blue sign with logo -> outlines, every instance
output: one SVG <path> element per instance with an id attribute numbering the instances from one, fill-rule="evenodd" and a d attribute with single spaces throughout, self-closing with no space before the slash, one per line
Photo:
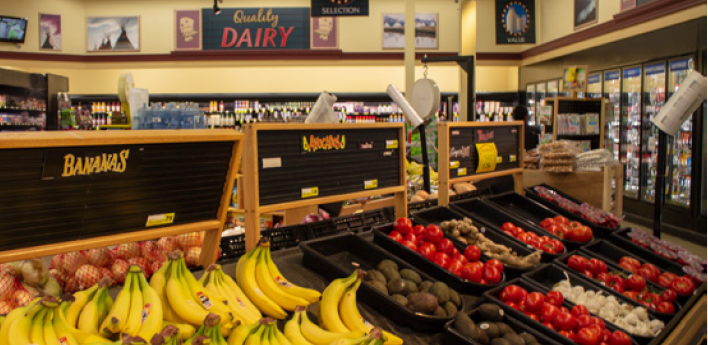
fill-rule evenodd
<path id="1" fill-rule="evenodd" d="M 624 69 L 623 72 L 623 78 L 627 79 L 628 78 L 637 77 L 641 76 L 641 67 L 635 67 L 633 68 Z"/>
<path id="2" fill-rule="evenodd" d="M 661 74 L 665 73 L 665 65 L 662 61 L 662 63 L 659 63 L 645 66 L 645 75 Z"/>
<path id="3" fill-rule="evenodd" d="M 601 74 L 599 73 L 595 74 L 592 74 L 588 76 L 588 84 L 593 84 L 600 83 L 601 81 Z"/>
<path id="4" fill-rule="evenodd" d="M 330 16 L 369 16 L 369 0 L 311 0 L 311 17 Z"/>
<path id="5" fill-rule="evenodd" d="M 620 73 L 617 69 L 617 71 L 613 71 L 607 72 L 606 71 L 604 79 L 607 81 L 612 80 L 616 80 L 620 79 Z"/>
<path id="6" fill-rule="evenodd" d="M 211 8 L 202 9 L 202 16 L 203 50 L 263 50 L 286 49 L 310 49 L 310 9 L 305 7 L 279 8 L 223 8 L 220 14 L 216 15 Z"/>
<path id="7" fill-rule="evenodd" d="M 535 0 L 496 0 L 495 6 L 496 20 L 496 40 L 497 44 L 522 44 L 535 43 L 535 23 L 536 19 L 535 14 Z"/>
<path id="8" fill-rule="evenodd" d="M 679 71 L 684 70 L 693 69 L 692 62 L 693 59 L 689 58 L 679 60 L 671 61 L 670 64 L 670 71 Z"/>

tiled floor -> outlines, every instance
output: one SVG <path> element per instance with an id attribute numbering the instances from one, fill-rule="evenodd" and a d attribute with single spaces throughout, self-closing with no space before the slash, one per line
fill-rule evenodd
<path id="1" fill-rule="evenodd" d="M 662 239 L 668 241 L 672 242 L 684 247 L 690 251 L 696 254 L 705 259 L 707 256 L 707 249 L 704 243 L 696 243 L 687 241 L 677 237 L 666 234 L 662 234 Z M 647 232 L 652 233 L 653 231 L 652 229 L 639 225 L 625 221 L 621 225 L 622 228 L 627 227 L 631 227 L 638 228 Z"/>

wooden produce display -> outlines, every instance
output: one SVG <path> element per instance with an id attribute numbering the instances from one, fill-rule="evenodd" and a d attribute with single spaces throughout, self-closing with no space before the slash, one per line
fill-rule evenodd
<path id="1" fill-rule="evenodd" d="M 495 177 L 512 175 L 514 179 L 515 190 L 521 193 L 523 189 L 523 167 L 524 137 L 522 120 L 511 122 L 490 122 L 486 123 L 472 122 L 441 122 L 438 126 L 439 146 L 438 205 L 448 205 L 450 198 L 449 189 L 454 183 L 482 180 Z"/>
<path id="2" fill-rule="evenodd" d="M 242 201 L 245 214 L 246 232 L 246 250 L 254 248 L 260 236 L 259 218 L 261 214 L 283 210 L 289 219 L 288 213 L 300 210 L 316 209 L 317 205 L 377 195 L 393 194 L 396 217 L 406 217 L 407 210 L 405 156 L 405 129 L 403 124 L 249 124 L 242 127 L 247 139 L 243 164 L 244 192 Z"/>
<path id="3" fill-rule="evenodd" d="M 605 98 L 581 98 L 555 97 L 545 99 L 545 104 L 553 106 L 553 115 L 551 121 L 540 119 L 539 121 L 544 124 L 546 128 L 545 133 L 553 133 L 553 140 L 590 141 L 590 149 L 595 149 L 604 148 L 605 128 L 604 124 L 605 114 Z M 563 133 L 559 118 L 559 114 L 577 114 L 582 116 L 586 114 L 599 114 L 597 122 L 592 125 L 587 123 L 580 123 L 576 129 L 578 133 Z M 594 133 L 586 133 L 589 127 Z"/>
<path id="4" fill-rule="evenodd" d="M 205 232 L 200 263 L 205 266 L 215 262 L 235 176 L 240 162 L 243 134 L 230 130 L 95 131 L 0 133 L 0 239 L 0 263 L 155 238 L 199 231 Z"/>

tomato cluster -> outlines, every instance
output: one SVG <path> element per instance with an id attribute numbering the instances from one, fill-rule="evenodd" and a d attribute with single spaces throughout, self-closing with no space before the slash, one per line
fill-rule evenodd
<path id="1" fill-rule="evenodd" d="M 685 296 L 690 296 L 695 289 L 695 284 L 691 277 L 687 275 L 680 277 L 673 273 L 669 272 L 661 272 L 655 265 L 647 263 L 641 264 L 638 260 L 627 256 L 625 256 L 620 259 L 619 266 L 628 271 L 634 274 L 637 274 L 650 281 L 656 283 L 666 289 L 673 289 L 678 295 Z"/>
<path id="2" fill-rule="evenodd" d="M 426 227 L 420 225 L 412 226 L 412 222 L 407 218 L 398 218 L 393 226 L 394 230 L 387 235 L 397 242 L 402 244 L 455 275 L 471 282 L 485 284 L 495 284 L 501 282 L 503 271 L 503 265 L 499 260 L 493 259 L 484 263 L 480 261 L 481 253 L 480 249 L 474 245 L 468 245 L 462 253 L 456 248 L 451 240 L 444 238 L 442 230 L 436 225 L 431 224 Z"/>
<path id="3" fill-rule="evenodd" d="M 587 242 L 593 239 L 593 233 L 590 228 L 577 221 L 570 221 L 565 217 L 561 216 L 557 216 L 553 218 L 547 218 L 541 221 L 540 226 L 545 230 L 562 239 L 567 240 L 581 242 Z"/>
<path id="4" fill-rule="evenodd" d="M 644 306 L 650 309 L 667 314 L 675 314 L 674 302 L 677 300 L 677 291 L 669 287 L 665 286 L 666 290 L 659 294 L 648 287 L 644 276 L 637 273 L 636 267 L 640 267 L 638 260 L 628 257 L 623 257 L 620 266 L 633 273 L 628 276 L 619 272 L 608 272 L 605 262 L 599 259 L 595 258 L 588 259 L 579 255 L 573 255 L 568 258 L 568 267 L 598 281 Z M 649 270 L 655 270 L 652 274 L 658 274 L 658 268 L 651 264 L 646 264 L 641 266 Z M 689 278 L 681 277 L 675 279 L 687 279 L 692 283 Z M 627 269 L 631 265 L 634 271 Z"/>
<path id="5" fill-rule="evenodd" d="M 539 292 L 528 293 L 525 289 L 515 284 L 511 284 L 503 288 L 499 296 L 500 300 L 512 308 L 521 312 L 530 318 L 539 322 L 545 326 L 560 333 L 575 342 L 582 345 L 628 345 L 632 343 L 630 338 L 625 332 L 619 331 L 612 332 L 606 329 L 604 321 L 597 317 L 591 316 L 587 308 L 581 305 L 575 305 L 570 311 L 563 305 L 564 299 L 562 294 L 557 291 L 551 291 L 546 294 Z"/>
<path id="6" fill-rule="evenodd" d="M 563 243 L 557 239 L 553 239 L 547 236 L 539 236 L 533 232 L 528 232 L 510 222 L 507 222 L 502 224 L 501 230 L 505 233 L 520 240 L 525 243 L 535 248 L 551 254 L 558 254 L 563 252 L 564 248 Z"/>

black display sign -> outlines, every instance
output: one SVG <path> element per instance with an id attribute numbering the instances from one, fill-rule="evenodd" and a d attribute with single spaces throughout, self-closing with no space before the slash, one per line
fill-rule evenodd
<path id="1" fill-rule="evenodd" d="M 495 7 L 496 21 L 496 40 L 497 44 L 532 44 L 536 43 L 536 29 L 535 0 L 496 0 Z"/>
<path id="2" fill-rule="evenodd" d="M 500 171 L 519 168 L 519 126 L 503 126 L 501 127 L 474 127 L 466 128 L 462 127 L 451 129 L 450 142 L 450 148 L 451 154 L 449 159 L 450 163 L 450 179 L 454 178 L 495 171 Z M 489 157 L 482 157 L 480 150 L 484 152 L 491 147 L 496 150 L 496 155 Z M 488 171 L 479 165 L 484 165 L 491 164 L 492 171 Z"/>
<path id="3" fill-rule="evenodd" d="M 369 0 L 311 0 L 311 17 L 330 16 L 369 16 Z"/>
<path id="4" fill-rule="evenodd" d="M 203 50 L 262 50 L 285 49 L 310 49 L 310 11 L 307 7 L 275 8 L 262 7 L 264 8 L 223 8 L 217 16 L 211 8 L 202 9 L 202 24 Z"/>
<path id="5" fill-rule="evenodd" d="M 59 179 L 76 179 L 117 178 L 121 176 L 128 176 L 139 172 L 141 164 L 143 148 L 130 148 L 110 147 L 103 150 L 91 147 L 75 147 L 64 149 L 50 149 L 45 153 L 44 166 L 42 172 L 42 179 L 46 180 Z"/>

